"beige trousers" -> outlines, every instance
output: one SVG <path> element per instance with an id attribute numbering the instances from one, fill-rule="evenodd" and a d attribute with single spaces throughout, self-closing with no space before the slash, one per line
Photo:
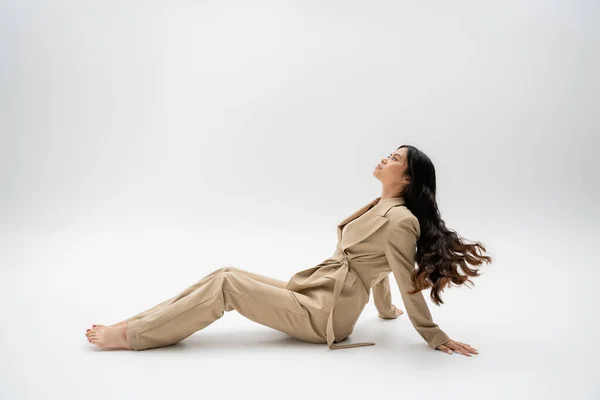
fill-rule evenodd
<path id="1" fill-rule="evenodd" d="M 177 343 L 209 325 L 223 316 L 225 311 L 235 310 L 250 320 L 285 333 L 300 340 L 311 343 L 326 343 L 324 329 L 315 326 L 307 309 L 300 304 L 296 296 L 303 296 L 285 288 L 286 282 L 231 266 L 218 269 L 207 275 L 175 296 L 164 301 L 147 310 L 126 319 L 128 336 L 135 351 L 171 345 Z"/>

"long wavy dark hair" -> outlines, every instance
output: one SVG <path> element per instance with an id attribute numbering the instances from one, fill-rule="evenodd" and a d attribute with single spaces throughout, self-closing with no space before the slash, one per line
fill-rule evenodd
<path id="1" fill-rule="evenodd" d="M 485 246 L 480 242 L 466 243 L 464 238 L 458 235 L 455 231 L 448 229 L 441 217 L 436 200 L 436 178 L 434 165 L 428 156 L 414 146 L 408 145 L 403 145 L 398 148 L 407 148 L 407 168 L 405 173 L 410 177 L 410 183 L 406 186 L 402 195 L 405 200 L 405 205 L 419 221 L 421 232 L 417 244 L 416 262 L 418 266 L 411 275 L 411 280 L 415 289 L 408 293 L 414 294 L 424 289 L 431 288 L 430 298 L 437 305 L 444 304 L 439 294 L 452 283 L 459 285 L 469 283 L 474 284 L 468 277 L 475 277 L 480 275 L 478 270 L 469 268 L 467 264 L 474 266 L 492 262 L 492 257 L 481 254 L 486 252 Z M 461 275 L 458 270 L 460 266 L 465 275 Z"/>

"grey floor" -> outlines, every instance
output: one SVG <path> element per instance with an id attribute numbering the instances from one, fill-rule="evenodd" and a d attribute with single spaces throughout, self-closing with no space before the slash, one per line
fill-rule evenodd
<path id="1" fill-rule="evenodd" d="M 473 289 L 450 289 L 445 293 L 446 306 L 430 306 L 434 319 L 452 338 L 471 344 L 481 352 L 478 356 L 449 355 L 429 349 L 410 324 L 406 314 L 392 321 L 378 319 L 372 302 L 366 307 L 349 341 L 375 340 L 376 346 L 332 351 L 325 346 L 304 343 L 253 322 L 232 311 L 213 324 L 176 345 L 142 352 L 101 350 L 86 342 L 84 331 L 93 323 L 113 324 L 172 295 L 225 262 L 283 279 L 320 257 L 313 254 L 300 255 L 297 268 L 288 261 L 277 266 L 274 261 L 285 254 L 275 250 L 263 259 L 255 250 L 271 240 L 275 248 L 284 249 L 290 244 L 276 242 L 282 235 L 256 233 L 242 242 L 242 233 L 125 233 L 55 232 L 49 235 L 14 235 L 3 237 L 1 291 L 5 325 L 1 332 L 2 373 L 0 395 L 2 399 L 73 398 L 154 399 L 216 396 L 243 397 L 250 394 L 266 398 L 340 395 L 343 399 L 377 396 L 410 398 L 531 399 L 597 398 L 598 346 L 598 315 L 593 307 L 593 282 L 599 273 L 592 269 L 584 280 L 580 279 L 593 264 L 585 264 L 576 244 L 567 252 L 551 254 L 535 251 L 538 244 L 532 239 L 526 247 L 518 234 L 512 239 L 490 238 L 489 252 L 501 254 L 493 265 L 486 268 Z M 293 241 L 305 237 L 309 246 L 332 241 L 325 232 L 321 238 L 299 234 Z M 209 252 L 214 260 L 202 258 L 202 243 L 214 243 Z M 392 285 L 394 303 L 403 308 L 397 287 Z M 552 248 L 565 248 L 558 243 L 544 243 Z M 235 242 L 236 250 L 225 256 Z"/>

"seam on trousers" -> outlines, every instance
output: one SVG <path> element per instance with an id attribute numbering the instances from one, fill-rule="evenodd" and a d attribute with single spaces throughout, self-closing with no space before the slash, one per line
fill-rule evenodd
<path id="1" fill-rule="evenodd" d="M 237 295 L 254 300 L 255 301 L 276 308 L 278 308 L 284 311 L 294 314 L 298 315 L 305 318 L 309 318 L 308 316 L 292 311 L 286 309 L 278 306 L 263 302 L 254 298 L 247 296 L 235 291 L 227 289 L 222 288 L 222 291 L 226 291 L 237 294 Z M 293 299 L 297 301 L 298 301 L 296 297 L 292 295 Z M 224 271 L 216 275 L 221 275 L 219 274 L 223 273 L 227 271 Z M 237 268 L 236 266 L 230 265 L 232 267 Z M 287 281 L 286 283 L 286 287 L 283 287 L 284 290 L 287 286 Z M 280 286 L 276 286 L 274 287 L 278 287 Z M 305 309 L 304 307 L 301 308 Z"/>
<path id="2" fill-rule="evenodd" d="M 311 325 L 313 329 L 325 342 L 326 344 L 326 332 L 320 329 L 317 325 L 312 317 L 310 312 L 307 307 L 302 304 L 299 305 L 306 311 L 309 316 L 308 318 Z"/>
<path id="3" fill-rule="evenodd" d="M 213 299 L 215 297 L 222 293 L 222 291 L 219 291 L 219 292 L 212 296 L 208 299 L 194 306 L 189 308 L 170 318 L 153 327 L 144 330 L 139 332 L 134 333 L 136 337 L 141 334 L 149 331 L 158 327 L 159 327 L 165 323 L 179 316 L 184 313 L 189 311 Z"/>
<path id="4" fill-rule="evenodd" d="M 151 330 L 157 328 L 175 318 L 186 312 L 190 311 L 195 308 L 211 300 L 222 292 L 227 291 L 238 295 L 244 297 L 248 298 L 255 301 L 269 306 L 275 308 L 277 308 L 289 313 L 295 314 L 304 318 L 308 318 L 308 316 L 291 311 L 284 308 L 273 305 L 242 294 L 231 290 L 223 289 L 203 302 L 196 305 L 166 320 L 155 326 L 139 332 L 134 332 L 135 336 L 142 334 Z"/>
<path id="5" fill-rule="evenodd" d="M 140 332 L 134 333 L 136 336 L 140 334 L 144 333 L 152 329 L 154 329 L 186 312 L 205 303 L 206 302 L 211 300 L 215 297 L 220 293 L 223 293 L 220 291 L 203 302 L 196 305 L 186 310 L 185 310 L 169 319 L 151 328 L 149 328 Z M 218 273 L 217 272 L 214 276 L 210 277 L 213 278 L 217 276 L 227 272 L 228 271 L 222 271 Z M 174 297 L 179 297 L 180 294 Z"/>
<path id="6" fill-rule="evenodd" d="M 357 316 L 352 323 L 352 327 L 354 328 L 358 320 L 362 314 L 363 311 L 367 303 L 365 303 L 361 308 L 361 309 Z"/>
<path id="7" fill-rule="evenodd" d="M 238 295 L 242 297 L 248 298 L 257 302 L 276 308 L 280 309 L 289 313 L 295 314 L 305 318 L 308 318 L 308 316 L 280 307 L 277 306 L 272 304 L 261 301 L 249 296 L 247 296 L 235 291 L 227 289 L 222 289 L 223 291 L 227 291 Z"/>

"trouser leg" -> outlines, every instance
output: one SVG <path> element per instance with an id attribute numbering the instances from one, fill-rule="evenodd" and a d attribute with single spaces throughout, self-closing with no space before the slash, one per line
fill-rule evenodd
<path id="1" fill-rule="evenodd" d="M 146 316 L 155 311 L 167 306 L 169 304 L 176 298 L 174 297 L 171 298 L 163 301 L 147 310 L 141 312 L 130 317 L 125 319 L 125 322 L 129 322 L 135 320 L 140 319 Z"/>
<path id="2" fill-rule="evenodd" d="M 142 318 L 133 320 L 128 318 L 127 329 L 132 346 L 136 350 L 165 346 L 176 343 L 204 328 L 223 316 L 225 311 L 237 310 L 240 314 L 256 322 L 288 334 L 301 340 L 313 343 L 325 343 L 322 335 L 314 330 L 308 311 L 301 305 L 291 291 L 281 286 L 284 282 L 233 267 L 225 267 L 217 270 L 202 279 Z"/>
<path id="3" fill-rule="evenodd" d="M 249 277 L 255 280 L 281 288 L 286 288 L 287 282 L 281 280 L 245 270 L 232 266 L 229 266 L 218 269 L 207 275 L 198 283 L 200 283 L 215 276 L 218 273 L 222 272 L 225 268 L 229 270 L 234 270 L 238 273 Z M 152 313 L 165 307 L 175 301 L 175 300 L 183 297 L 189 293 L 189 288 L 187 288 L 178 295 L 163 301 L 150 308 L 128 318 L 124 321 L 129 322 L 140 319 Z"/>

